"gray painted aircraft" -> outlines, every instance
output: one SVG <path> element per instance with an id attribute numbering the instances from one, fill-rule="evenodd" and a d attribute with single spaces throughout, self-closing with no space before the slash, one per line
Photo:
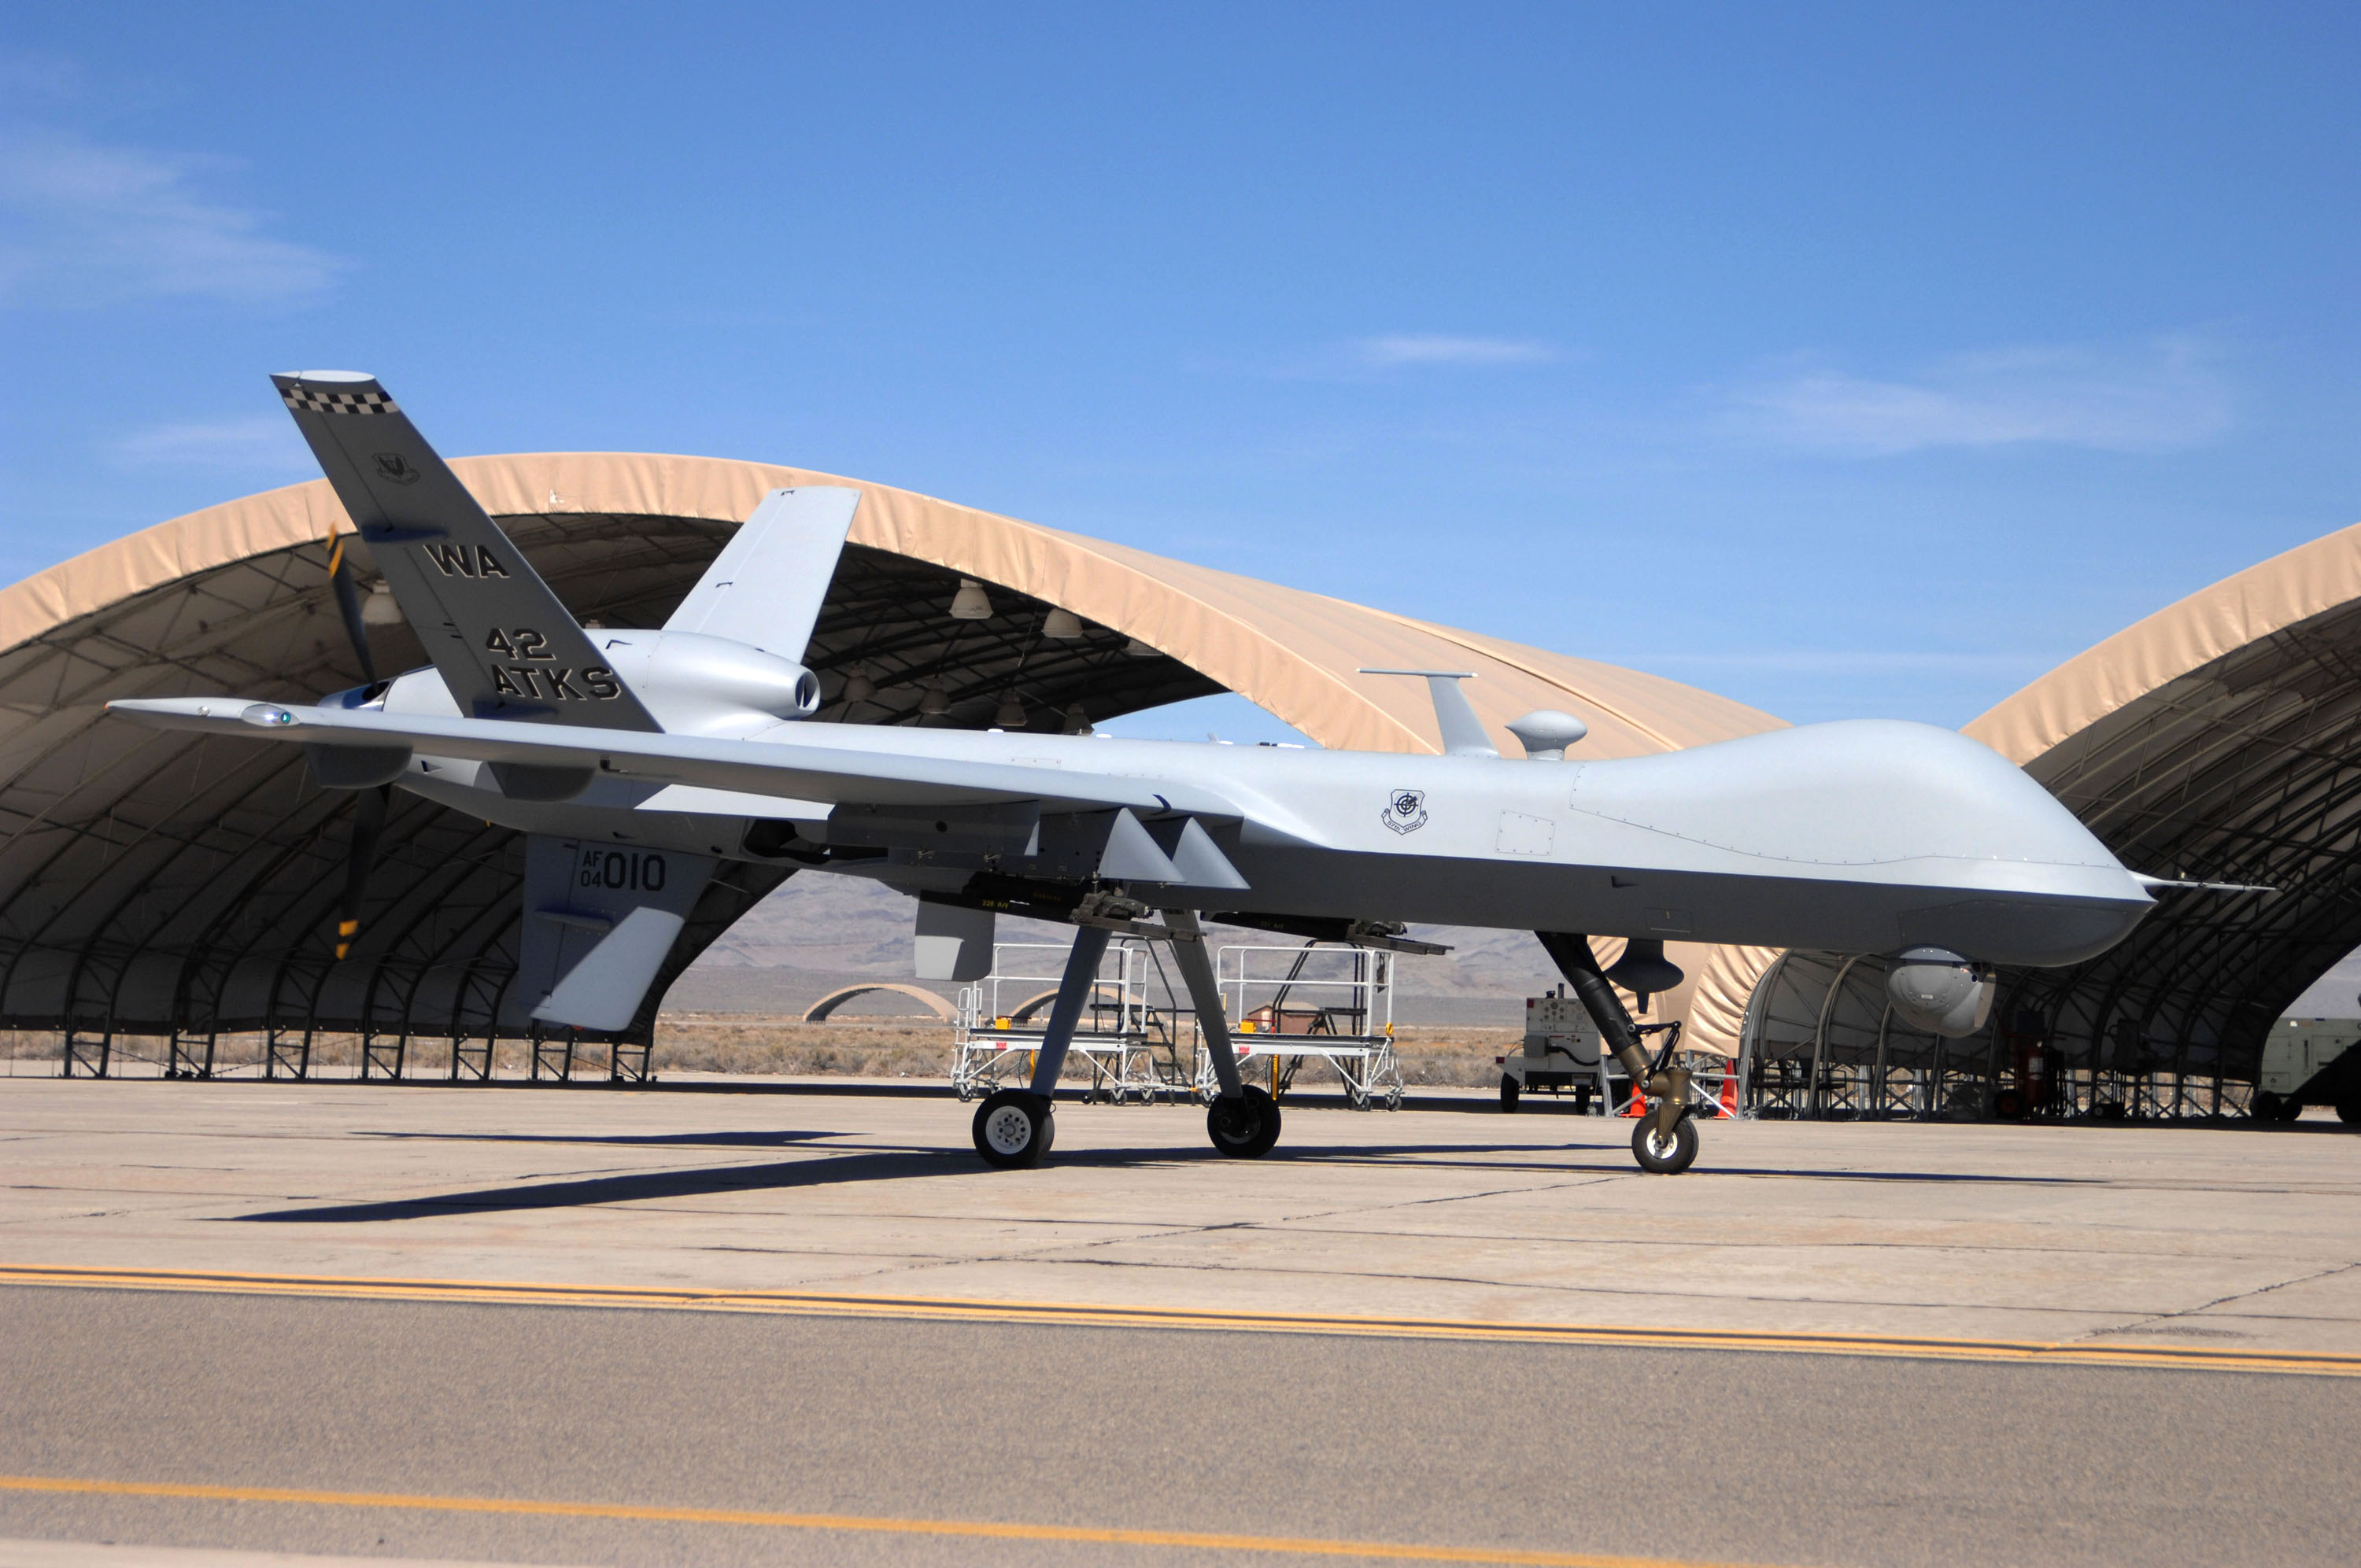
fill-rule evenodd
<path id="1" fill-rule="evenodd" d="M 361 792 L 339 958 L 357 929 L 359 892 L 391 786 L 528 834 L 522 961 L 513 1019 L 612 1030 L 629 1022 L 716 865 L 731 857 L 874 878 L 915 896 L 922 973 L 972 980 L 989 965 L 995 911 L 1071 922 L 1078 931 L 1029 1087 L 991 1094 L 974 1116 L 974 1146 L 994 1165 L 1030 1165 L 1050 1148 L 1058 1073 L 1112 932 L 1170 942 L 1219 1084 L 1207 1123 L 1216 1150 L 1257 1157 L 1279 1138 L 1279 1105 L 1238 1073 L 1199 917 L 1374 947 L 1431 951 L 1402 935 L 1412 922 L 1529 929 L 1538 935 L 1652 1109 L 1634 1129 L 1634 1157 L 1654 1172 L 1686 1169 L 1698 1146 L 1675 1028 L 1637 1025 L 1615 992 L 1662 992 L 1682 978 L 1661 949 L 1665 938 L 1896 955 L 1890 993 L 1905 1018 L 1949 1036 L 1982 1026 L 1993 996 L 1990 965 L 2069 965 L 2106 950 L 2147 913 L 2158 880 L 2134 874 L 2024 772 L 1971 739 L 1924 724 L 1860 720 L 1795 728 L 1666 754 L 1597 762 L 1568 759 L 1586 726 L 1547 710 L 1511 724 L 1526 755 L 1499 757 L 1450 671 L 1369 671 L 1427 680 L 1446 750 L 1442 756 L 1201 746 L 1069 736 L 813 723 L 821 685 L 801 661 L 860 497 L 846 488 L 783 488 L 768 495 L 661 630 L 590 630 L 579 625 L 372 377 L 306 371 L 273 379 L 433 664 L 374 679 L 351 565 L 336 558 L 333 581 L 369 684 L 297 707 L 224 696 L 115 702 L 110 710 L 141 723 L 302 745 L 321 786 Z M 1628 938 L 1625 958 L 1602 970 L 1589 938 Z"/>

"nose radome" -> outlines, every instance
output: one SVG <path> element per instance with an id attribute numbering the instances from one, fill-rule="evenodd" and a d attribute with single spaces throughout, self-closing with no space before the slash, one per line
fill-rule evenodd
<path id="1" fill-rule="evenodd" d="M 1854 720 L 1773 731 L 1676 752 L 1590 764 L 1572 807 L 1764 859 L 1828 865 L 1864 865 L 1925 859 L 2036 862 L 2122 872 L 2113 856 L 2064 806 L 2015 765 L 1974 740 L 1933 726 L 1899 721 Z"/>

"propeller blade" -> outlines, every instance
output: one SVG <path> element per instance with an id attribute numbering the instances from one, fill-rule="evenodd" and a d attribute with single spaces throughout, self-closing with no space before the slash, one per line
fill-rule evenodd
<path id="1" fill-rule="evenodd" d="M 348 852 L 346 886 L 341 904 L 335 952 L 337 960 L 344 960 L 358 936 L 361 907 L 392 795 L 390 784 L 357 792 Z"/>
<path id="2" fill-rule="evenodd" d="M 366 632 L 359 586 L 351 565 L 344 560 L 344 539 L 339 535 L 332 543 L 329 565 L 331 581 L 341 617 L 367 682 L 373 684 L 379 679 Z"/>

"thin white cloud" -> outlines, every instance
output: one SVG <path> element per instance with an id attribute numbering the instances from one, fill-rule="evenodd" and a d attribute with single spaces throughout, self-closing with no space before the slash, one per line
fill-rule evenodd
<path id="1" fill-rule="evenodd" d="M 307 451 L 291 419 L 274 415 L 260 415 L 225 421 L 171 422 L 132 433 L 109 444 L 105 452 L 120 466 L 170 466 L 219 471 L 301 473 L 309 466 Z"/>
<path id="2" fill-rule="evenodd" d="M 1395 334 L 1334 341 L 1314 349 L 1281 357 L 1237 359 L 1198 356 L 1187 361 L 1191 369 L 1220 374 L 1243 374 L 1273 379 L 1342 382 L 1370 382 L 1424 368 L 1488 368 L 1556 363 L 1569 356 L 1541 341 L 1434 334 Z"/>
<path id="3" fill-rule="evenodd" d="M 1355 346 L 1360 362 L 1377 369 L 1422 366 L 1485 367 L 1550 362 L 1558 356 L 1547 345 L 1534 341 L 1429 334 L 1384 335 L 1359 340 Z"/>
<path id="4" fill-rule="evenodd" d="M 66 132 L 20 130 L 0 134 L 0 301 L 13 304 L 87 305 L 136 297 L 195 296 L 254 302 L 299 301 L 317 295 L 331 285 L 347 263 L 316 248 L 261 233 L 267 214 L 205 198 L 194 187 L 199 160 L 170 158 L 138 149 L 104 147 Z"/>
<path id="5" fill-rule="evenodd" d="M 2214 352 L 2198 339 L 2180 335 L 2126 347 L 2024 346 L 1951 356 L 1908 378 L 1883 380 L 1818 367 L 1796 371 L 1740 390 L 1730 414 L 1743 435 L 1796 448 L 1855 455 L 1885 455 L 1933 448 L 2048 444 L 2124 452 L 2169 451 L 2200 445 L 2220 435 L 2235 422 L 2234 398 Z"/>

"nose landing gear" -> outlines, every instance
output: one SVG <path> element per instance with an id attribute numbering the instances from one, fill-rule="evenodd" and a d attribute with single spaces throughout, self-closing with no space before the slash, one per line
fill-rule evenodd
<path id="1" fill-rule="evenodd" d="M 1651 1104 L 1633 1132 L 1632 1149 L 1640 1168 L 1652 1174 L 1678 1174 L 1689 1168 L 1697 1156 L 1700 1140 L 1689 1109 L 1690 1074 L 1674 1059 L 1679 1035 L 1678 1025 L 1653 1025 L 1646 1031 L 1635 1025 L 1598 966 L 1587 936 L 1573 933 L 1536 931 L 1535 936 L 1564 973 L 1609 1048 L 1626 1070 L 1635 1094 L 1644 1092 Z M 1642 1044 L 1642 1035 L 1658 1030 L 1665 1032 L 1665 1041 L 1653 1064 Z"/>

